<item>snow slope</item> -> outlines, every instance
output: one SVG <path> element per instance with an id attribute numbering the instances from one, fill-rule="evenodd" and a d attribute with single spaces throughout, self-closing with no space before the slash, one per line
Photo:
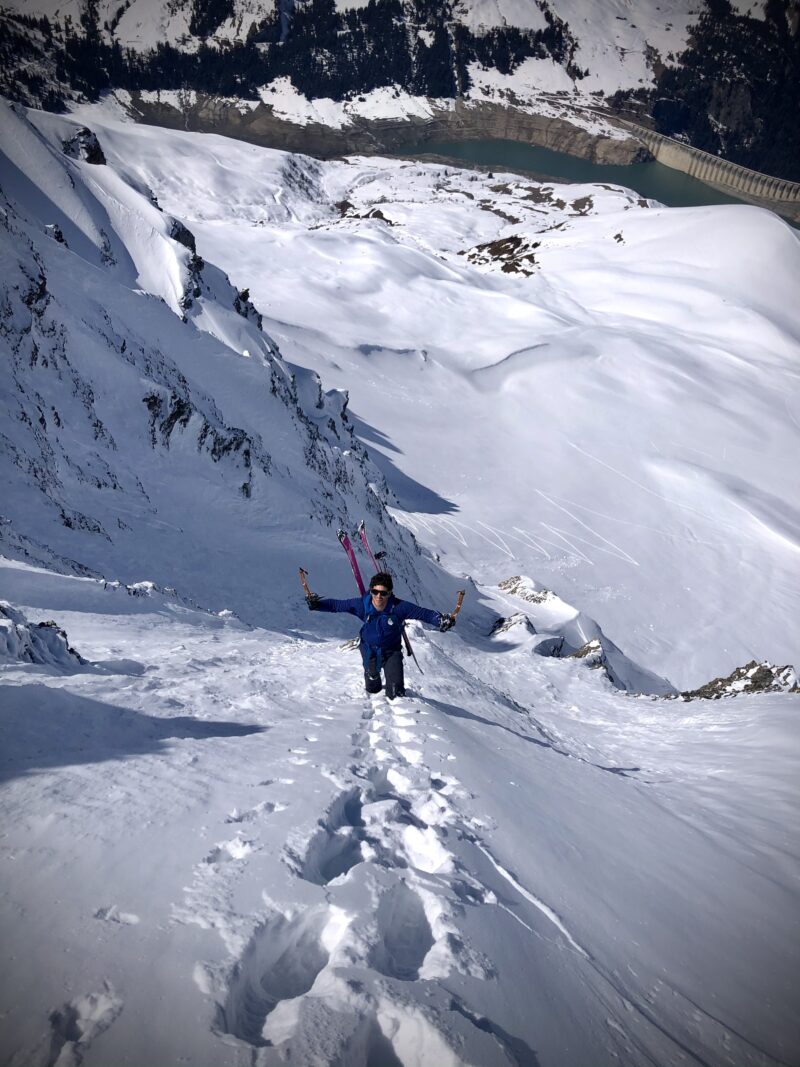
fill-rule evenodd
<path id="1" fill-rule="evenodd" d="M 796 448 L 797 236 L 770 214 L 750 209 L 668 212 L 618 188 L 553 186 L 384 160 L 320 163 L 224 140 L 129 126 L 100 109 L 65 118 L 2 107 L 0 446 L 0 929 L 0 1051 L 11 1067 L 167 1064 L 386 1067 L 701 1064 L 772 1067 L 798 1058 L 798 694 L 744 694 L 713 701 L 658 698 L 686 678 L 703 682 L 755 645 L 783 664 L 796 640 L 797 485 L 786 462 Z M 462 583 L 468 596 L 454 632 L 411 629 L 420 669 L 408 667 L 409 696 L 393 704 L 363 696 L 359 655 L 341 646 L 355 620 L 307 613 L 296 578 L 301 563 L 318 592 L 347 596 L 353 585 L 333 530 L 363 517 L 394 565 L 400 592 L 447 611 Z M 87 120 L 108 163 L 65 157 L 60 147 Z"/>
<path id="2" fill-rule="evenodd" d="M 53 120 L 51 144 L 17 110 L 4 105 L 1 111 L 5 205 L 3 241 L 7 359 L 3 362 L 2 513 L 19 535 L 47 547 L 50 554 L 79 562 L 81 567 L 130 582 L 145 579 L 186 590 L 204 604 L 264 619 L 281 610 L 264 604 L 296 593 L 298 559 L 285 530 L 306 528 L 307 566 L 317 553 L 344 577 L 348 571 L 330 531 L 366 515 L 414 587 L 417 549 L 409 536 L 386 519 L 382 478 L 352 434 L 344 393 L 324 392 L 315 374 L 285 365 L 273 341 L 260 328 L 258 312 L 217 267 L 193 254 L 191 233 L 159 207 L 142 181 L 128 182 L 111 167 L 72 160 L 60 153 L 61 134 L 72 130 Z M 242 565 L 230 570 L 227 555 Z M 11 536 L 7 520 L 0 536 Z"/>
<path id="3" fill-rule="evenodd" d="M 27 664 L 2 668 L 3 968 L 0 1041 L 9 1064 L 265 1064 L 542 1065 L 707 1063 L 738 1065 L 791 1064 L 800 1040 L 794 1003 L 797 975 L 797 697 L 781 695 L 686 703 L 624 698 L 581 662 L 533 657 L 525 646 L 467 631 L 444 636 L 412 634 L 425 676 L 413 679 L 420 692 L 394 704 L 361 695 L 358 667 L 306 621 L 290 634 L 269 633 L 183 607 L 164 595 L 132 596 L 123 588 L 7 562 L 0 567 L 1 586 L 32 617 L 53 612 L 90 665 L 61 671 Z"/>
<path id="4" fill-rule="evenodd" d="M 189 222 L 203 255 L 224 267 L 238 285 L 247 285 L 284 353 L 350 394 L 356 428 L 398 497 L 397 516 L 452 568 L 493 584 L 512 573 L 530 574 L 593 617 L 634 660 L 686 689 L 753 659 L 796 659 L 800 538 L 800 488 L 789 458 L 797 451 L 800 249 L 797 234 L 771 213 L 750 207 L 663 209 L 619 188 L 546 184 L 387 160 L 319 163 L 297 157 L 288 183 L 284 155 L 245 144 L 117 123 L 97 116 L 95 124 L 114 167 L 130 182 L 146 181 L 166 208 Z"/>

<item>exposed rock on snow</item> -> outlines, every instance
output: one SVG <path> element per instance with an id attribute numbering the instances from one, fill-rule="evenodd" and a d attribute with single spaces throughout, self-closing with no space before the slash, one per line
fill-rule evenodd
<path id="1" fill-rule="evenodd" d="M 593 639 L 574 652 L 569 653 L 569 658 L 584 659 L 588 665 L 593 668 L 604 666 L 604 658 L 602 645 L 599 639 Z"/>
<path id="2" fill-rule="evenodd" d="M 498 587 L 505 592 L 511 594 L 531 603 L 540 604 L 556 599 L 556 595 L 550 590 L 545 588 L 530 578 L 522 576 L 512 576 L 498 583 Z"/>
<path id="3" fill-rule="evenodd" d="M 490 636 L 494 637 L 504 634 L 508 634 L 510 630 L 521 631 L 525 634 L 534 635 L 536 631 L 533 625 L 524 613 L 516 613 L 506 618 L 502 617 L 498 618 L 493 625 L 490 631 Z"/>
<path id="4" fill-rule="evenodd" d="M 530 627 L 530 648 L 537 655 L 551 658 L 578 659 L 594 669 L 600 669 L 613 686 L 628 693 L 667 696 L 676 695 L 676 689 L 667 679 L 642 667 L 626 655 L 605 635 L 596 621 L 567 603 L 551 591 L 525 576 L 513 576 L 499 583 L 498 588 L 506 594 L 519 598 L 532 606 L 526 611 L 499 621 L 491 635 L 501 632 L 511 633 L 518 641 L 526 635 L 525 626 Z"/>
<path id="5" fill-rule="evenodd" d="M 514 234 L 480 245 L 463 253 L 471 263 L 478 265 L 489 263 L 499 263 L 504 273 L 516 273 L 529 276 L 535 272 L 530 268 L 536 267 L 535 252 L 541 242 L 527 240 L 519 234 Z"/>
<path id="6" fill-rule="evenodd" d="M 84 127 L 77 131 L 75 135 L 63 142 L 63 152 L 72 159 L 83 161 L 95 165 L 106 165 L 106 158 L 95 133 L 88 128 Z"/>
<path id="7" fill-rule="evenodd" d="M 62 229 L 56 224 L 49 224 L 45 226 L 45 232 L 57 242 L 63 244 L 68 247 Z"/>
<path id="8" fill-rule="evenodd" d="M 87 663 L 69 644 L 67 634 L 52 620 L 36 623 L 30 623 L 24 613 L 14 608 L 7 601 L 0 601 L 0 662 L 20 661 L 33 664 L 66 667 L 73 667 Z"/>
<path id="9" fill-rule="evenodd" d="M 194 235 L 185 224 L 178 219 L 173 218 L 170 225 L 169 236 L 174 240 L 181 244 L 193 253 L 196 253 L 196 241 Z"/>
<path id="10" fill-rule="evenodd" d="M 576 649 L 570 647 L 566 640 L 546 653 L 552 656 L 578 660 L 591 669 L 601 671 L 613 686 L 632 695 L 644 694 L 654 696 L 674 696 L 676 692 L 675 687 L 666 679 L 644 669 L 632 661 L 611 641 L 597 628 L 599 634 Z M 543 653 L 543 646 L 539 645 L 536 652 Z"/>
<path id="11" fill-rule="evenodd" d="M 681 693 L 684 700 L 701 699 L 716 699 L 738 695 L 744 693 L 760 693 L 786 691 L 800 692 L 799 676 L 792 665 L 775 666 L 766 661 L 758 662 L 754 660 L 736 669 L 725 678 L 716 678 L 698 689 Z"/>

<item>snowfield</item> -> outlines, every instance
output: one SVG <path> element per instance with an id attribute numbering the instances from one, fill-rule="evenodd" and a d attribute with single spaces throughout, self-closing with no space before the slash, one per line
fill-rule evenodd
<path id="1" fill-rule="evenodd" d="M 451 568 L 492 584 L 511 573 L 532 574 L 593 617 L 627 654 L 685 689 L 755 658 L 790 662 L 796 656 L 800 607 L 800 484 L 789 468 L 797 447 L 800 245 L 796 232 L 771 213 L 751 207 L 664 209 L 618 187 L 540 184 L 517 178 L 375 158 L 323 163 L 235 142 L 96 119 L 93 123 L 113 168 L 131 185 L 153 189 L 162 207 L 185 221 L 197 238 L 198 252 L 247 289 L 284 357 L 318 372 L 326 385 L 348 390 L 355 427 L 397 496 L 396 516 Z M 62 121 L 39 115 L 34 121 L 45 128 Z"/>
<path id="2" fill-rule="evenodd" d="M 459 637 L 412 635 L 425 676 L 409 675 L 413 692 L 395 704 L 362 695 L 357 658 L 307 625 L 285 637 L 182 608 L 157 594 L 137 598 L 97 582 L 6 563 L 2 586 L 33 615 L 42 603 L 56 613 L 91 666 L 60 673 L 30 665 L 6 666 L 3 677 L 4 1049 L 16 1064 L 257 1063 L 443 1065 L 670 1063 L 789 1064 L 798 1042 L 794 1000 L 797 972 L 797 696 L 779 695 L 684 703 L 625 698 L 579 661 L 551 660 L 467 626 Z"/>
<path id="3" fill-rule="evenodd" d="M 316 161 L 217 138 L 130 125 L 106 106 L 58 117 L 1 106 L 2 408 L 0 412 L 0 916 L 3 950 L 0 1049 L 10 1067 L 294 1065 L 305 1067 L 562 1067 L 703 1064 L 715 1067 L 775 1067 L 798 1062 L 799 730 L 795 672 L 776 671 L 778 691 L 686 700 L 677 695 L 752 660 L 797 663 L 800 490 L 797 479 L 800 241 L 775 215 L 750 207 L 669 210 L 616 186 L 564 186 L 393 160 Z M 468 591 L 456 629 L 444 635 L 413 623 L 406 698 L 365 697 L 352 617 L 308 614 L 296 569 L 323 595 L 351 596 L 352 578 L 334 533 L 364 517 L 374 549 L 386 550 L 399 594 L 446 612 Z"/>

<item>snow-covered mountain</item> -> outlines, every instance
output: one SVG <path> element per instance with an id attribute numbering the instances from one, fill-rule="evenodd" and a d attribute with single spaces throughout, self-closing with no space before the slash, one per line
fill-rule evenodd
<path id="1" fill-rule="evenodd" d="M 197 238 L 199 253 L 247 287 L 285 357 L 316 370 L 327 385 L 349 390 L 355 428 L 395 490 L 406 524 L 451 567 L 493 585 L 513 572 L 534 576 L 599 622 L 609 637 L 642 664 L 687 689 L 754 658 L 792 662 L 796 645 L 797 487 L 786 466 L 798 433 L 792 412 L 799 331 L 794 299 L 800 263 L 797 235 L 773 215 L 756 209 L 663 210 L 613 187 L 539 185 L 507 175 L 488 176 L 385 160 L 317 163 L 294 156 L 294 180 L 286 181 L 287 156 L 235 142 L 160 131 L 99 118 L 94 124 L 113 169 L 155 192 L 165 211 L 183 218 Z"/>
<path id="2" fill-rule="evenodd" d="M 315 160 L 219 138 L 133 125 L 110 101 L 62 117 L 3 104 L 0 473 L 0 778 L 3 967 L 0 1049 L 12 1067 L 160 1063 L 419 1067 L 644 1064 L 774 1065 L 791 1063 L 800 1044 L 796 1014 L 798 749 L 796 673 L 757 662 L 796 663 L 800 492 L 790 459 L 797 452 L 798 235 L 770 213 L 754 208 L 667 210 L 619 187 L 566 186 L 384 159 Z M 456 630 L 442 635 L 414 625 L 408 698 L 364 698 L 351 617 L 308 615 L 296 573 L 303 564 L 317 592 L 348 596 L 353 581 L 334 532 L 361 519 L 394 568 L 400 593 L 449 611 L 461 586 L 468 594 Z M 676 694 L 748 663 L 742 671 L 688 702 Z"/>
<path id="3" fill-rule="evenodd" d="M 38 544 L 49 546 L 43 558 L 75 561 L 76 568 L 129 581 L 144 578 L 189 589 L 205 604 L 264 619 L 264 602 L 296 585 L 296 556 L 279 563 L 288 529 L 307 524 L 309 540 L 328 541 L 337 526 L 353 527 L 366 514 L 413 585 L 415 549 L 410 538 L 385 520 L 383 481 L 351 429 L 345 392 L 324 391 L 315 373 L 285 365 L 246 292 L 232 287 L 223 271 L 197 254 L 194 237 L 179 219 L 161 209 L 149 186 L 106 165 L 99 145 L 76 126 L 38 117 L 50 140 L 18 110 L 2 106 L 4 289 L 3 321 L 8 357 L 3 364 L 3 537 L 22 536 L 36 559 Z M 306 179 L 302 169 L 289 156 L 282 160 L 287 188 Z M 216 564 L 229 555 L 242 562 L 234 590 L 230 573 Z"/>

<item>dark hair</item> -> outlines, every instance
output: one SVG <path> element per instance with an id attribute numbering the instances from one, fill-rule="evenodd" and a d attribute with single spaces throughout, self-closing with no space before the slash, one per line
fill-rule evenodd
<path id="1" fill-rule="evenodd" d="M 386 572 L 380 572 L 375 574 L 370 581 L 370 591 L 377 585 L 383 586 L 392 592 L 393 587 L 392 576 Z"/>

